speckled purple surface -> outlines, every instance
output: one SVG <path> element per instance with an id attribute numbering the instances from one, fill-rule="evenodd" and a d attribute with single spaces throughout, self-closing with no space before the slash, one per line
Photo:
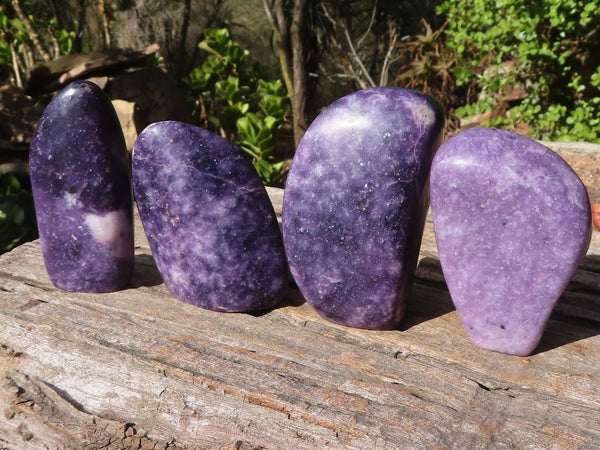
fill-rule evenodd
<path id="1" fill-rule="evenodd" d="M 134 189 L 138 210 L 156 262 L 168 289 L 181 300 L 215 311 L 248 311 L 271 307 L 281 299 L 287 284 L 285 259 L 281 237 L 275 214 L 265 189 L 252 165 L 239 148 L 224 139 L 198 127 L 172 121 L 152 124 L 140 134 L 134 146 L 132 168 Z"/>
<path id="2" fill-rule="evenodd" d="M 132 195 L 125 143 L 119 122 L 111 103 L 98 86 L 90 82 L 73 82 L 61 91 L 50 103 L 39 121 L 32 140 L 30 156 L 30 171 L 41 245 L 46 268 L 53 283 L 64 290 L 87 292 L 104 292 L 117 290 L 126 287 L 132 276 L 134 258 L 133 251 Z"/>
<path id="3" fill-rule="evenodd" d="M 332 321 L 350 326 L 374 329 L 387 329 L 395 327 L 401 318 L 409 292 L 418 254 L 429 197 L 426 189 L 431 161 L 443 130 L 443 118 L 439 106 L 430 98 L 415 91 L 393 88 L 374 88 L 353 93 L 333 103 L 318 116 L 307 131 L 296 153 L 286 185 L 283 206 L 283 230 L 285 247 L 291 272 L 305 298 L 322 315 Z"/>
<path id="4" fill-rule="evenodd" d="M 591 238 L 590 204 L 585 187 L 570 167 L 556 154 L 541 144 L 522 136 L 505 131 L 485 128 L 475 128 L 459 133 L 441 146 L 434 160 L 431 175 L 431 204 L 438 250 L 447 284 L 458 313 L 473 342 L 480 347 L 510 354 L 527 355 L 533 352 L 540 339 L 552 309 L 586 252 Z"/>

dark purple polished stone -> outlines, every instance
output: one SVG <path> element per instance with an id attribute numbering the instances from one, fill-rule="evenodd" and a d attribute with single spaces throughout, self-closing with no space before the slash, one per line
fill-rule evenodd
<path id="1" fill-rule="evenodd" d="M 307 131 L 298 148 L 288 177 L 283 204 L 283 233 L 286 252 L 292 275 L 305 298 L 324 318 L 349 326 L 374 329 L 387 329 L 395 327 L 401 318 L 409 294 L 420 245 L 429 198 L 427 184 L 431 161 L 442 134 L 444 120 L 438 104 L 426 95 L 410 90 L 394 88 L 374 88 L 353 93 L 333 103 L 318 116 Z"/>
<path id="2" fill-rule="evenodd" d="M 40 119 L 32 139 L 30 158 L 31 180 L 43 256 L 48 273 L 55 286 L 68 291 L 93 292 L 107 292 L 125 288 L 132 277 L 134 257 L 133 248 L 132 200 L 128 158 L 122 131 L 112 104 L 99 87 L 91 82 L 79 81 L 68 85 L 51 101 Z"/>
<path id="3" fill-rule="evenodd" d="M 275 305 L 282 297 L 287 285 L 285 259 L 281 237 L 275 214 L 265 189 L 252 165 L 240 149 L 226 140 L 203 129 L 182 123 L 171 121 L 152 124 L 140 134 L 134 146 L 132 168 L 134 190 L 139 211 L 154 257 L 168 289 L 179 299 L 211 310 L 237 312 L 264 309 Z"/>
<path id="4" fill-rule="evenodd" d="M 447 284 L 458 313 L 473 342 L 480 347 L 510 354 L 527 355 L 534 350 L 540 339 L 552 309 L 584 256 L 591 238 L 591 216 L 588 195 L 582 182 L 564 160 L 545 146 L 528 138 L 507 131 L 485 128 L 473 128 L 457 134 L 441 146 L 433 162 L 431 176 L 431 204 L 438 250 Z"/>

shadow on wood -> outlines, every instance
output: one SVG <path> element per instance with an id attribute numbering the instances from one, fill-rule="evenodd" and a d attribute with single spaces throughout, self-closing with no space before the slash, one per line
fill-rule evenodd
<path id="1" fill-rule="evenodd" d="M 446 286 L 442 272 L 441 266 L 438 259 L 426 256 L 421 259 L 418 264 L 411 293 L 404 316 L 399 326 L 399 330 L 404 331 L 408 330 L 413 327 L 449 313 L 455 309 Z"/>
<path id="2" fill-rule="evenodd" d="M 592 254 L 585 257 L 577 272 L 575 273 L 566 289 L 556 304 L 535 354 L 542 353 L 569 344 L 600 335 L 600 300 L 598 296 L 600 268 L 600 256 Z"/>
<path id="3" fill-rule="evenodd" d="M 290 307 L 298 307 L 303 305 L 306 301 L 300 292 L 295 285 L 295 283 L 291 282 L 291 286 L 289 287 L 284 297 L 281 302 L 274 306 L 270 308 L 258 311 L 252 311 L 247 313 L 255 317 L 260 317 L 265 315 L 273 311 L 281 308 Z"/>
<path id="4" fill-rule="evenodd" d="M 600 335 L 600 324 L 596 321 L 581 319 L 576 321 L 572 318 L 566 317 L 555 311 L 551 316 L 538 346 L 532 355 L 539 354 L 593 337 Z M 568 323 L 568 327 L 564 325 Z"/>
<path id="5" fill-rule="evenodd" d="M 135 256 L 133 278 L 131 284 L 131 288 L 148 287 L 158 286 L 163 282 L 162 277 L 151 254 L 137 254 Z"/>
<path id="6" fill-rule="evenodd" d="M 600 255 L 587 255 L 584 260 L 555 306 L 543 335 L 534 354 L 542 353 L 595 336 L 600 335 L 600 299 L 597 295 L 600 285 L 598 281 L 600 273 Z M 405 316 L 400 325 L 399 330 L 404 331 L 423 323 L 437 318 L 455 310 L 453 303 L 444 280 L 440 262 L 437 258 L 423 257 L 419 262 L 416 273 L 415 281 Z"/>

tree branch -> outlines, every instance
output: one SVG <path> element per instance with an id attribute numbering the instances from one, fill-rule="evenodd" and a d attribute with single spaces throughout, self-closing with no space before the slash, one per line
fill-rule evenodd
<path id="1" fill-rule="evenodd" d="M 308 81 L 307 60 L 306 35 L 306 20 L 308 4 L 308 0 L 295 0 L 290 33 L 292 52 L 293 95 L 292 107 L 293 109 L 294 133 L 294 140 L 296 145 L 298 145 L 306 130 L 308 125 L 307 98 L 307 85 Z"/>
<path id="2" fill-rule="evenodd" d="M 22 21 L 28 33 L 31 40 L 44 61 L 48 61 L 52 58 L 41 42 L 38 35 L 33 26 L 31 22 L 27 16 L 22 10 L 18 0 L 11 0 L 11 4 L 20 20 Z"/>
<path id="3" fill-rule="evenodd" d="M 78 9 L 79 7 L 79 13 L 77 29 L 73 45 L 74 52 L 79 53 L 83 50 L 83 33 L 86 21 L 86 13 L 85 0 L 79 0 Z"/>
<path id="4" fill-rule="evenodd" d="M 389 71 L 392 59 L 393 52 L 395 48 L 398 35 L 397 30 L 395 25 L 390 21 L 389 26 L 390 41 L 388 47 L 382 66 L 381 70 L 379 86 L 383 86 L 387 85 L 389 77 Z"/>
<path id="5" fill-rule="evenodd" d="M 363 40 L 368 36 L 375 21 L 377 9 L 377 1 L 375 1 L 374 4 L 370 20 L 367 29 L 363 35 L 358 39 L 357 44 L 358 48 L 361 45 Z"/>
<path id="6" fill-rule="evenodd" d="M 179 37 L 179 42 L 176 50 L 175 61 L 176 66 L 175 68 L 175 73 L 178 78 L 184 75 L 185 65 L 186 44 L 191 12 L 191 0 L 185 0 L 184 3 L 182 24 L 181 29 L 181 33 Z"/>
<path id="7" fill-rule="evenodd" d="M 290 64 L 291 55 L 289 37 L 283 4 L 281 0 L 275 0 L 272 5 L 268 5 L 268 0 L 262 0 L 266 15 L 277 38 L 277 53 L 280 63 L 283 78 L 286 89 L 290 97 L 293 109 L 293 77 L 292 68 Z M 271 8 L 275 9 L 275 15 L 272 14 Z"/>
<path id="8" fill-rule="evenodd" d="M 14 48 L 14 45 L 11 41 L 10 46 L 11 55 L 13 66 L 13 71 L 15 75 L 15 82 L 18 87 L 23 87 L 22 79 L 21 78 L 20 74 L 18 57 Z"/>
<path id="9" fill-rule="evenodd" d="M 106 1 L 104 0 L 97 1 L 98 7 L 102 21 L 103 30 L 104 38 L 104 44 L 106 48 L 110 48 L 111 41 L 110 43 L 109 17 L 108 15 L 109 13 L 106 7 Z"/>
<path id="10" fill-rule="evenodd" d="M 347 28 L 344 27 L 344 34 L 351 54 L 354 60 L 358 65 L 362 72 L 364 77 L 368 83 L 369 87 L 376 87 L 377 85 L 371 77 L 364 65 L 361 59 L 357 53 L 352 43 L 352 41 Z"/>

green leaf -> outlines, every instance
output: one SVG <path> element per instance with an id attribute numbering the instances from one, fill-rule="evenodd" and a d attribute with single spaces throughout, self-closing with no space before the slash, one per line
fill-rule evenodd
<path id="1" fill-rule="evenodd" d="M 244 63 L 249 55 L 248 51 L 232 40 L 227 29 L 206 29 L 205 38 L 198 46 L 208 53 L 202 64 L 192 70 L 186 80 L 186 84 L 191 87 L 196 107 L 195 114 L 201 125 L 230 138 L 250 156 L 264 183 L 271 183 L 280 176 L 283 165 L 282 159 L 276 155 L 276 133 L 285 122 L 290 108 L 290 103 L 280 80 L 266 81 L 258 75 L 266 72 L 255 65 L 248 69 Z"/>
<path id="2" fill-rule="evenodd" d="M 33 199 L 30 192 L 22 188 L 17 178 L 10 174 L 3 174 L 0 170 L 0 253 L 8 251 L 24 242 L 37 238 L 37 232 L 33 202 Z"/>
<path id="3" fill-rule="evenodd" d="M 268 116 L 264 118 L 264 124 L 266 128 L 270 130 L 274 128 L 278 123 L 278 119 L 272 116 Z"/>

